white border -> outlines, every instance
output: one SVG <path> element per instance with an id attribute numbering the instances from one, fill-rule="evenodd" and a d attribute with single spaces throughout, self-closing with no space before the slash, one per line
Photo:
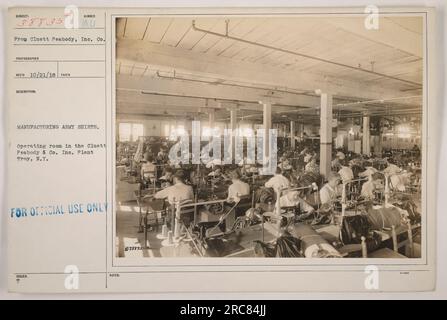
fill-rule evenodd
<path id="1" fill-rule="evenodd" d="M 447 215 L 438 214 L 438 253 L 437 257 L 438 271 L 438 285 L 435 292 L 418 293 L 378 294 L 373 295 L 362 293 L 358 294 L 354 293 L 329 293 L 312 294 L 308 293 L 280 294 L 256 294 L 252 293 L 248 295 L 243 293 L 223 294 L 198 293 L 185 296 L 183 293 L 175 293 L 168 295 L 163 294 L 125 295 L 120 294 L 108 295 L 109 298 L 149 298 L 153 299 L 162 298 L 196 298 L 200 299 L 219 298 L 286 298 L 304 299 L 311 298 L 341 298 L 356 299 L 360 298 L 377 299 L 410 298 L 410 299 L 443 298 L 447 298 L 447 262 L 446 258 L 447 246 L 447 234 L 444 229 L 447 224 Z M 438 45 L 438 68 L 443 65 L 445 69 L 436 78 L 436 86 L 439 90 L 435 101 L 440 104 L 447 98 L 442 75 L 447 73 L 446 66 L 443 62 L 445 49 L 446 37 L 445 33 L 447 16 L 445 9 L 445 1 L 441 0 L 424 1 L 418 0 L 399 1 L 388 0 L 374 1 L 377 6 L 398 5 L 430 5 L 444 10 L 438 12 L 437 17 L 438 21 L 436 41 Z M 3 270 L 0 286 L 1 286 L 1 298 L 23 299 L 43 297 L 39 295 L 6 294 L 6 214 L 1 220 L 2 255 L 0 259 L 0 270 Z M 133 3 L 140 6 L 152 5 L 157 7 L 164 6 L 221 6 L 221 1 L 190 1 L 186 3 L 182 1 L 140 1 L 133 1 Z M 317 0 L 287 1 L 257 1 L 256 6 L 323 6 L 334 5 L 332 1 Z M 2 6 L 3 11 L 2 20 L 5 31 L 5 19 L 6 6 L 16 6 L 37 5 L 56 6 L 72 4 L 73 1 L 42 0 L 30 1 L 14 0 L 16 1 L 3 1 Z M 445 207 L 447 200 L 444 195 L 447 194 L 447 170 L 441 165 L 438 170 L 438 191 L 437 204 L 439 208 Z M 79 5 L 106 7 L 122 5 L 122 1 L 109 1 L 105 0 L 87 1 L 75 1 Z M 441 151 L 437 163 L 444 163 L 447 159 L 446 144 L 447 132 L 437 129 L 438 136 L 443 138 L 439 142 Z M 337 5 L 343 6 L 368 5 L 372 1 L 356 0 L 346 0 L 344 1 L 337 1 Z M 63 296 L 51 295 L 46 295 L 45 298 L 100 298 L 102 295 L 74 295 L 68 294 Z M 245 1 L 246 2 L 227 0 L 226 6 L 238 5 L 253 6 L 253 2 Z M 447 123 L 447 116 L 446 112 L 441 112 L 437 118 L 439 122 Z M 1 164 L 0 177 L 4 177 L 5 168 L 6 164 L 3 157 Z M 0 41 L 0 47 L 5 51 L 4 41 Z M 2 184 L 0 191 L 4 195 L 4 184 Z M 4 89 L 3 76 L 0 81 L 3 85 L 0 90 Z M 0 68 L 4 71 L 4 59 Z M 3 139 L 0 146 L 5 147 Z M 4 121 L 2 121 L 3 129 L 4 133 Z"/>

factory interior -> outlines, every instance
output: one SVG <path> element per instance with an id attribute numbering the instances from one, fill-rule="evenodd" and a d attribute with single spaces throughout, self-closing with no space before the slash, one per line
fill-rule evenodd
<path id="1" fill-rule="evenodd" d="M 116 258 L 219 257 L 374 258 L 419 258 L 423 255 L 421 243 L 423 216 L 422 200 L 423 110 L 423 26 L 421 17 L 382 16 L 379 29 L 368 30 L 363 17 L 348 16 L 316 17 L 185 16 L 181 17 L 124 17 L 116 19 L 116 115 L 115 238 Z"/>

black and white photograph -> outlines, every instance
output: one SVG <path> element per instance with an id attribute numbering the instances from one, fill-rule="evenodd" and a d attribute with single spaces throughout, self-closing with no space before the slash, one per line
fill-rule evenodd
<path id="1" fill-rule="evenodd" d="M 156 16 L 118 17 L 115 21 L 116 42 L 114 68 L 115 80 L 115 249 L 117 258 L 201 258 L 205 257 L 250 258 L 361 258 L 416 259 L 423 257 L 424 247 L 421 240 L 424 231 L 423 180 L 423 165 L 426 137 L 424 131 L 424 93 L 425 87 L 424 20 L 422 15 L 375 15 L 372 7 L 370 15 L 210 16 L 162 17 Z"/>
<path id="2" fill-rule="evenodd" d="M 0 267 L 5 277 L 0 278 L 0 294 L 12 299 L 106 297 L 180 300 L 173 306 L 156 305 L 167 317 L 204 316 L 217 319 L 228 315 L 270 317 L 288 311 L 282 303 L 277 308 L 263 299 L 424 299 L 445 296 L 446 245 L 444 227 L 446 153 L 445 70 L 445 2 L 438 0 L 379 1 L 375 3 L 349 0 L 333 5 L 323 1 L 252 3 L 232 2 L 135 2 L 126 7 L 114 4 L 96 4 L 92 3 L 49 4 L 45 6 L 11 5 L 5 9 L 4 148 L 5 180 Z M 208 304 L 189 300 L 223 300 Z"/>

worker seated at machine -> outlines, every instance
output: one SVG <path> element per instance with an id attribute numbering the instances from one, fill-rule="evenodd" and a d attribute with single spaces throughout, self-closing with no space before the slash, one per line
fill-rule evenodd
<path id="1" fill-rule="evenodd" d="M 409 173 L 405 170 L 403 170 L 397 165 L 396 164 L 394 159 L 388 159 L 388 165 L 383 171 L 384 174 L 389 176 L 390 186 L 392 190 L 395 190 L 403 192 L 406 191 L 406 184 L 408 184 L 411 173 Z"/>
<path id="2" fill-rule="evenodd" d="M 369 175 L 368 177 L 368 181 L 367 181 L 362 185 L 361 194 L 360 194 L 363 199 L 369 201 L 374 201 L 376 198 L 376 193 L 381 190 L 381 182 L 380 180 L 382 175 L 380 173 L 376 172 L 374 173 Z"/>
<path id="3" fill-rule="evenodd" d="M 159 179 L 161 183 L 161 188 L 163 189 L 172 185 L 173 181 L 174 172 L 172 168 L 169 166 L 165 166 L 163 169 L 161 177 Z"/>
<path id="4" fill-rule="evenodd" d="M 254 178 L 254 176 L 258 174 L 259 171 L 255 164 L 246 164 L 242 166 L 241 165 L 240 171 L 241 169 L 241 175 L 245 176 L 247 178 Z"/>
<path id="5" fill-rule="evenodd" d="M 285 189 L 290 187 L 290 181 L 282 174 L 282 170 L 278 167 L 273 177 L 268 180 L 265 184 L 265 187 L 270 188 L 274 188 L 275 192 L 280 190 Z"/>
<path id="6" fill-rule="evenodd" d="M 407 185 L 411 184 L 410 183 L 411 173 L 406 171 L 407 170 L 403 170 L 400 174 L 397 174 L 390 177 L 390 186 L 392 190 L 396 191 L 405 192 L 407 189 Z"/>
<path id="7" fill-rule="evenodd" d="M 181 202 L 185 200 L 193 200 L 194 198 L 193 190 L 191 186 L 185 184 L 184 179 L 184 172 L 181 170 L 177 170 L 173 177 L 173 185 L 155 193 L 154 198 L 157 199 L 167 199 L 170 205 L 174 205 L 177 202 Z"/>
<path id="8" fill-rule="evenodd" d="M 306 147 L 302 152 L 304 156 L 303 160 L 305 163 L 309 163 L 315 156 L 315 153 L 313 151 L 309 150 L 310 149 Z"/>
<path id="9" fill-rule="evenodd" d="M 331 172 L 328 176 L 328 181 L 320 190 L 320 194 L 321 212 L 330 212 L 333 206 L 337 199 L 341 194 L 339 186 L 341 182 L 341 176 L 337 173 Z"/>
<path id="10" fill-rule="evenodd" d="M 151 145 L 145 144 L 144 146 L 145 152 L 143 154 L 143 160 L 148 161 L 151 157 L 152 161 L 154 159 L 154 155 L 153 151 L 150 146 Z"/>
<path id="11" fill-rule="evenodd" d="M 280 167 L 284 173 L 286 171 L 291 171 L 293 168 L 288 159 L 283 160 L 280 164 Z"/>
<path id="12" fill-rule="evenodd" d="M 357 175 L 361 178 L 368 178 L 372 175 L 378 172 L 379 171 L 375 168 L 371 166 L 366 166 L 364 171 L 361 172 Z"/>
<path id="13" fill-rule="evenodd" d="M 343 152 L 339 151 L 335 153 L 335 158 L 332 160 L 331 165 L 332 170 L 338 172 L 341 168 L 341 163 L 339 163 L 345 159 L 345 155 Z"/>
<path id="14" fill-rule="evenodd" d="M 283 172 L 287 171 L 291 171 L 293 168 L 293 167 L 289 159 L 294 155 L 292 155 L 289 153 L 291 152 L 287 152 L 283 154 L 279 159 L 278 167 L 280 167 Z"/>
<path id="15" fill-rule="evenodd" d="M 299 211 L 297 213 L 295 210 L 295 214 L 301 216 L 305 215 L 304 216 L 308 217 L 309 215 L 314 213 L 315 209 L 308 203 L 303 199 L 301 197 L 300 191 L 296 190 L 292 190 L 290 191 L 285 191 L 283 196 L 281 196 L 280 201 L 280 207 L 283 208 L 296 208 L 294 209 Z"/>
<path id="16" fill-rule="evenodd" d="M 347 190 L 346 188 L 347 196 L 351 198 L 351 194 L 357 194 L 361 191 L 357 189 L 357 184 L 352 183 L 348 183 L 351 182 L 354 178 L 354 174 L 352 168 L 352 163 L 355 161 L 349 161 L 346 159 L 343 160 L 340 160 L 340 169 L 338 172 L 339 176 L 340 174 L 341 181 L 343 184 L 347 184 Z"/>
<path id="17" fill-rule="evenodd" d="M 208 178 L 209 177 L 213 179 L 221 179 L 223 176 L 222 167 L 217 165 L 215 167 L 214 165 L 212 171 L 208 174 Z"/>
<path id="18" fill-rule="evenodd" d="M 150 156 L 146 157 L 148 158 L 142 160 L 141 171 L 141 177 L 143 181 L 147 181 L 151 183 L 152 183 L 155 178 L 156 174 L 156 167 L 153 163 L 153 158 Z"/>
<path id="19" fill-rule="evenodd" d="M 168 151 L 167 153 L 167 148 L 164 146 L 162 146 L 159 152 L 158 152 L 156 160 L 158 164 L 164 164 L 168 162 L 169 158 Z"/>
<path id="20" fill-rule="evenodd" d="M 306 165 L 305 168 L 305 172 L 309 173 L 313 173 L 318 174 L 320 169 L 319 168 L 318 164 L 317 166 L 317 161 L 316 156 L 313 156 L 310 160 Z"/>
<path id="21" fill-rule="evenodd" d="M 236 170 L 231 171 L 229 175 L 232 182 L 232 183 L 228 188 L 228 198 L 227 196 L 228 201 L 233 202 L 238 202 L 240 201 L 242 197 L 246 197 L 250 195 L 250 188 L 249 184 L 242 181 L 240 180 L 241 176 L 238 169 L 234 169 Z"/>
<path id="22" fill-rule="evenodd" d="M 338 173 L 340 176 L 343 183 L 346 183 L 354 179 L 354 176 L 353 171 L 349 162 L 344 159 L 345 160 L 340 160 L 340 167 L 341 167 Z"/>
<path id="23" fill-rule="evenodd" d="M 395 175 L 401 172 L 402 170 L 400 167 L 395 164 L 395 160 L 392 158 L 388 158 L 387 161 L 387 166 L 383 171 L 383 173 L 388 175 L 391 176 Z"/>

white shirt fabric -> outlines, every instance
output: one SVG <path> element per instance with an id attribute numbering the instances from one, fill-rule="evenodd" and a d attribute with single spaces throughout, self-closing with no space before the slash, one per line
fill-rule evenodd
<path id="1" fill-rule="evenodd" d="M 209 173 L 208 176 L 213 177 L 217 177 L 222 175 L 222 173 L 220 172 L 213 171 Z"/>
<path id="2" fill-rule="evenodd" d="M 165 189 L 158 192 L 154 195 L 154 198 L 159 199 L 166 199 L 167 197 L 169 204 L 173 204 L 177 201 L 182 202 L 180 201 L 189 200 L 193 200 L 194 196 L 192 187 L 180 182 L 179 182 L 174 185 L 166 188 Z"/>
<path id="3" fill-rule="evenodd" d="M 390 178 L 392 189 L 404 192 L 405 190 L 406 192 L 406 185 L 408 182 L 408 181 L 410 174 L 407 173 L 404 173 L 400 174 L 392 175 Z"/>
<path id="4" fill-rule="evenodd" d="M 292 168 L 292 167 L 289 162 L 288 160 L 286 160 L 282 161 L 279 165 L 279 167 L 283 170 L 291 170 Z"/>
<path id="5" fill-rule="evenodd" d="M 375 198 L 374 192 L 375 190 L 375 185 L 373 181 L 371 180 L 370 180 L 366 182 L 362 185 L 361 194 L 361 196 L 365 198 L 366 199 L 371 200 Z"/>
<path id="6" fill-rule="evenodd" d="M 329 184 L 325 184 L 321 189 L 319 193 L 320 195 L 320 200 L 321 204 L 324 204 L 333 202 L 337 197 L 337 191 L 330 186 Z"/>
<path id="7" fill-rule="evenodd" d="M 291 191 L 284 195 L 280 198 L 280 206 L 283 207 L 292 207 L 300 205 L 301 209 L 305 212 L 308 212 L 313 211 L 313 207 L 310 205 L 304 200 L 298 196 L 298 191 Z"/>
<path id="8" fill-rule="evenodd" d="M 341 178 L 343 183 L 345 183 L 353 179 L 354 177 L 354 176 L 353 172 L 351 168 L 346 166 L 342 166 L 342 167 L 338 172 Z"/>
<path id="9" fill-rule="evenodd" d="M 222 165 L 222 160 L 218 159 L 213 159 L 206 162 L 206 168 L 212 168 L 214 166 L 218 165 Z"/>
<path id="10" fill-rule="evenodd" d="M 265 183 L 265 187 L 272 188 L 276 191 L 276 190 L 280 190 L 291 187 L 290 186 L 290 183 L 288 179 L 281 174 L 276 174 Z"/>
<path id="11" fill-rule="evenodd" d="M 170 176 L 164 175 L 159 178 L 161 180 L 167 181 L 172 180 L 172 177 Z"/>
<path id="12" fill-rule="evenodd" d="M 238 201 L 242 196 L 246 196 L 250 194 L 250 185 L 240 180 L 236 180 L 229 186 L 228 191 L 228 199 L 233 199 L 231 200 Z"/>
<path id="13" fill-rule="evenodd" d="M 320 169 L 316 162 L 312 161 L 307 164 L 306 164 L 305 168 L 305 172 L 308 172 L 318 174 Z"/>
<path id="14" fill-rule="evenodd" d="M 404 173 L 401 174 L 401 168 L 396 165 L 392 164 L 389 164 L 383 171 L 384 173 L 389 175 L 392 188 L 392 189 L 400 191 L 405 191 L 405 186 L 407 179 L 408 176 Z"/>
<path id="15" fill-rule="evenodd" d="M 378 170 L 373 167 L 366 167 L 366 170 L 358 174 L 360 178 L 361 177 L 369 177 L 373 175 L 373 174 L 378 172 Z"/>
<path id="16" fill-rule="evenodd" d="M 341 164 L 340 163 L 340 162 L 338 158 L 336 158 L 332 160 L 331 163 L 331 167 L 335 167 Z"/>
<path id="17" fill-rule="evenodd" d="M 345 155 L 344 153 L 339 151 L 339 152 L 336 153 L 336 157 L 341 160 L 345 159 Z"/>
<path id="18" fill-rule="evenodd" d="M 150 178 L 154 177 L 154 174 L 156 170 L 156 166 L 153 163 L 149 162 L 145 162 L 147 163 L 143 163 L 141 167 L 141 175 L 145 178 Z"/>
<path id="19" fill-rule="evenodd" d="M 304 158 L 304 162 L 307 163 L 311 160 L 313 156 L 310 154 L 306 154 Z"/>
<path id="20" fill-rule="evenodd" d="M 391 176 L 392 175 L 399 173 L 401 170 L 398 166 L 393 164 L 389 164 L 383 171 L 385 173 Z"/>

